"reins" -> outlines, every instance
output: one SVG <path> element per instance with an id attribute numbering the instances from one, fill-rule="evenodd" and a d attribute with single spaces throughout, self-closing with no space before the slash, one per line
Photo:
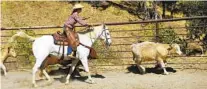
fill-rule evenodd
<path id="1" fill-rule="evenodd" d="M 79 44 L 89 49 L 92 49 L 92 47 L 90 47 L 81 43 Z"/>

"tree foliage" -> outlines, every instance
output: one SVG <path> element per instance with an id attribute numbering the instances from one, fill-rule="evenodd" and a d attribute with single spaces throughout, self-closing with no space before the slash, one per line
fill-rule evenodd
<path id="1" fill-rule="evenodd" d="M 184 15 L 188 17 L 199 16 L 206 16 L 207 14 L 207 2 L 203 1 L 180 1 L 180 2 L 179 6 L 183 8 L 180 8 L 184 14 Z M 207 29 L 206 27 L 207 19 L 201 19 L 197 20 L 192 20 L 187 22 L 186 25 L 187 26 L 191 28 L 188 28 L 189 32 L 188 37 L 191 39 L 201 39 L 199 40 L 203 41 L 204 44 L 207 45 Z"/>
<path id="2" fill-rule="evenodd" d="M 206 16 L 207 14 L 207 2 L 203 1 L 174 1 L 172 2 L 166 1 L 161 2 L 165 4 L 164 6 L 163 4 L 163 11 L 166 7 L 166 11 L 167 10 L 171 11 L 171 14 L 173 18 L 173 13 L 176 12 L 182 12 L 185 18 L 186 17 L 202 16 Z M 207 29 L 206 27 L 207 19 L 198 19 L 194 20 L 190 20 L 186 22 L 186 27 L 189 32 L 187 35 L 187 38 L 190 39 L 198 39 L 204 43 L 204 47 L 205 46 L 207 45 Z M 163 17 L 165 15 L 164 11 L 163 13 Z"/>

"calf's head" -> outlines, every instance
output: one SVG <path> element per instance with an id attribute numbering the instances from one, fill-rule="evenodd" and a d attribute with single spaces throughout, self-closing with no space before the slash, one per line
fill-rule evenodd
<path id="1" fill-rule="evenodd" d="M 172 53 L 175 53 L 179 55 L 183 54 L 182 53 L 182 52 L 179 45 L 177 44 L 171 44 L 172 49 L 170 50 L 174 52 Z"/>

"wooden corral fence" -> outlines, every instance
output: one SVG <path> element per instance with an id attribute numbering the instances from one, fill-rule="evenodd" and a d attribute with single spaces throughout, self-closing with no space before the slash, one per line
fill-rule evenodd
<path id="1" fill-rule="evenodd" d="M 197 16 L 199 17 L 194 17 L 176 18 L 171 19 L 153 20 L 142 21 L 124 22 L 115 22 L 105 23 L 109 28 L 112 38 L 112 42 L 113 42 L 111 46 L 112 47 L 110 51 L 109 52 L 113 54 L 114 53 L 118 55 L 115 57 L 105 57 L 102 59 L 108 59 L 127 60 L 127 62 L 120 64 L 116 64 L 119 65 L 129 65 L 133 64 L 132 57 L 130 49 L 130 45 L 140 40 L 149 40 L 159 42 L 159 35 L 160 37 L 159 31 L 161 31 L 163 29 L 174 29 L 178 36 L 183 37 L 187 35 L 188 34 L 186 29 L 189 28 L 205 28 L 207 27 L 207 23 L 203 23 L 203 26 L 197 26 L 191 27 L 187 26 L 183 27 L 184 26 L 179 26 L 179 24 L 178 22 L 178 26 L 171 26 L 171 23 L 182 21 L 194 20 L 199 19 L 203 19 L 207 20 L 207 16 Z M 1 32 L 11 30 L 20 30 L 18 29 L 27 30 L 37 30 L 46 29 L 57 28 L 61 29 L 63 27 L 61 26 L 35 26 L 31 27 L 3 27 L 1 28 Z M 110 27 L 115 26 L 120 26 L 123 25 L 136 25 L 142 27 L 140 28 L 132 29 L 128 30 L 122 29 L 110 29 Z M 1 39 L 7 38 L 11 36 L 12 35 L 1 35 Z M 200 57 L 202 56 L 188 56 L 182 55 L 184 56 L 173 56 L 176 57 Z M 164 26 L 160 26 L 160 23 L 167 23 L 170 25 Z M 150 28 L 145 28 L 145 26 L 149 25 L 150 24 L 154 27 Z M 47 33 L 45 34 L 35 34 L 38 35 L 48 35 L 53 33 Z M 151 35 L 145 35 L 148 30 Z M 6 41 L 2 41 L 1 44 L 7 43 Z M 201 58 L 207 58 L 207 56 L 205 55 Z M 99 25 L 101 24 L 92 24 L 95 26 Z M 109 65 L 99 65 L 102 66 L 111 66 Z M 99 51 L 99 53 L 104 53 L 103 51 Z M 175 63 L 168 63 L 171 64 L 177 64 Z M 182 63 L 185 64 L 190 64 L 188 63 Z M 80 26 L 75 26 L 78 27 L 82 27 Z M 18 55 L 21 56 L 25 56 L 23 55 Z M 11 62 L 15 62 L 17 61 L 13 61 Z M 186 31 L 181 31 L 184 30 Z"/>

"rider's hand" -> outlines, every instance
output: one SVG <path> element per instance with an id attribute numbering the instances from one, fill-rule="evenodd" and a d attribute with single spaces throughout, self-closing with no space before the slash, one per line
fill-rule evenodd
<path id="1" fill-rule="evenodd" d="M 92 25 L 87 25 L 90 27 L 92 27 Z"/>
<path id="2" fill-rule="evenodd" d="M 93 26 L 91 25 L 87 25 L 88 28 L 91 28 Z"/>
<path id="3" fill-rule="evenodd" d="M 91 30 L 92 29 L 92 25 L 87 25 L 87 29 Z"/>

